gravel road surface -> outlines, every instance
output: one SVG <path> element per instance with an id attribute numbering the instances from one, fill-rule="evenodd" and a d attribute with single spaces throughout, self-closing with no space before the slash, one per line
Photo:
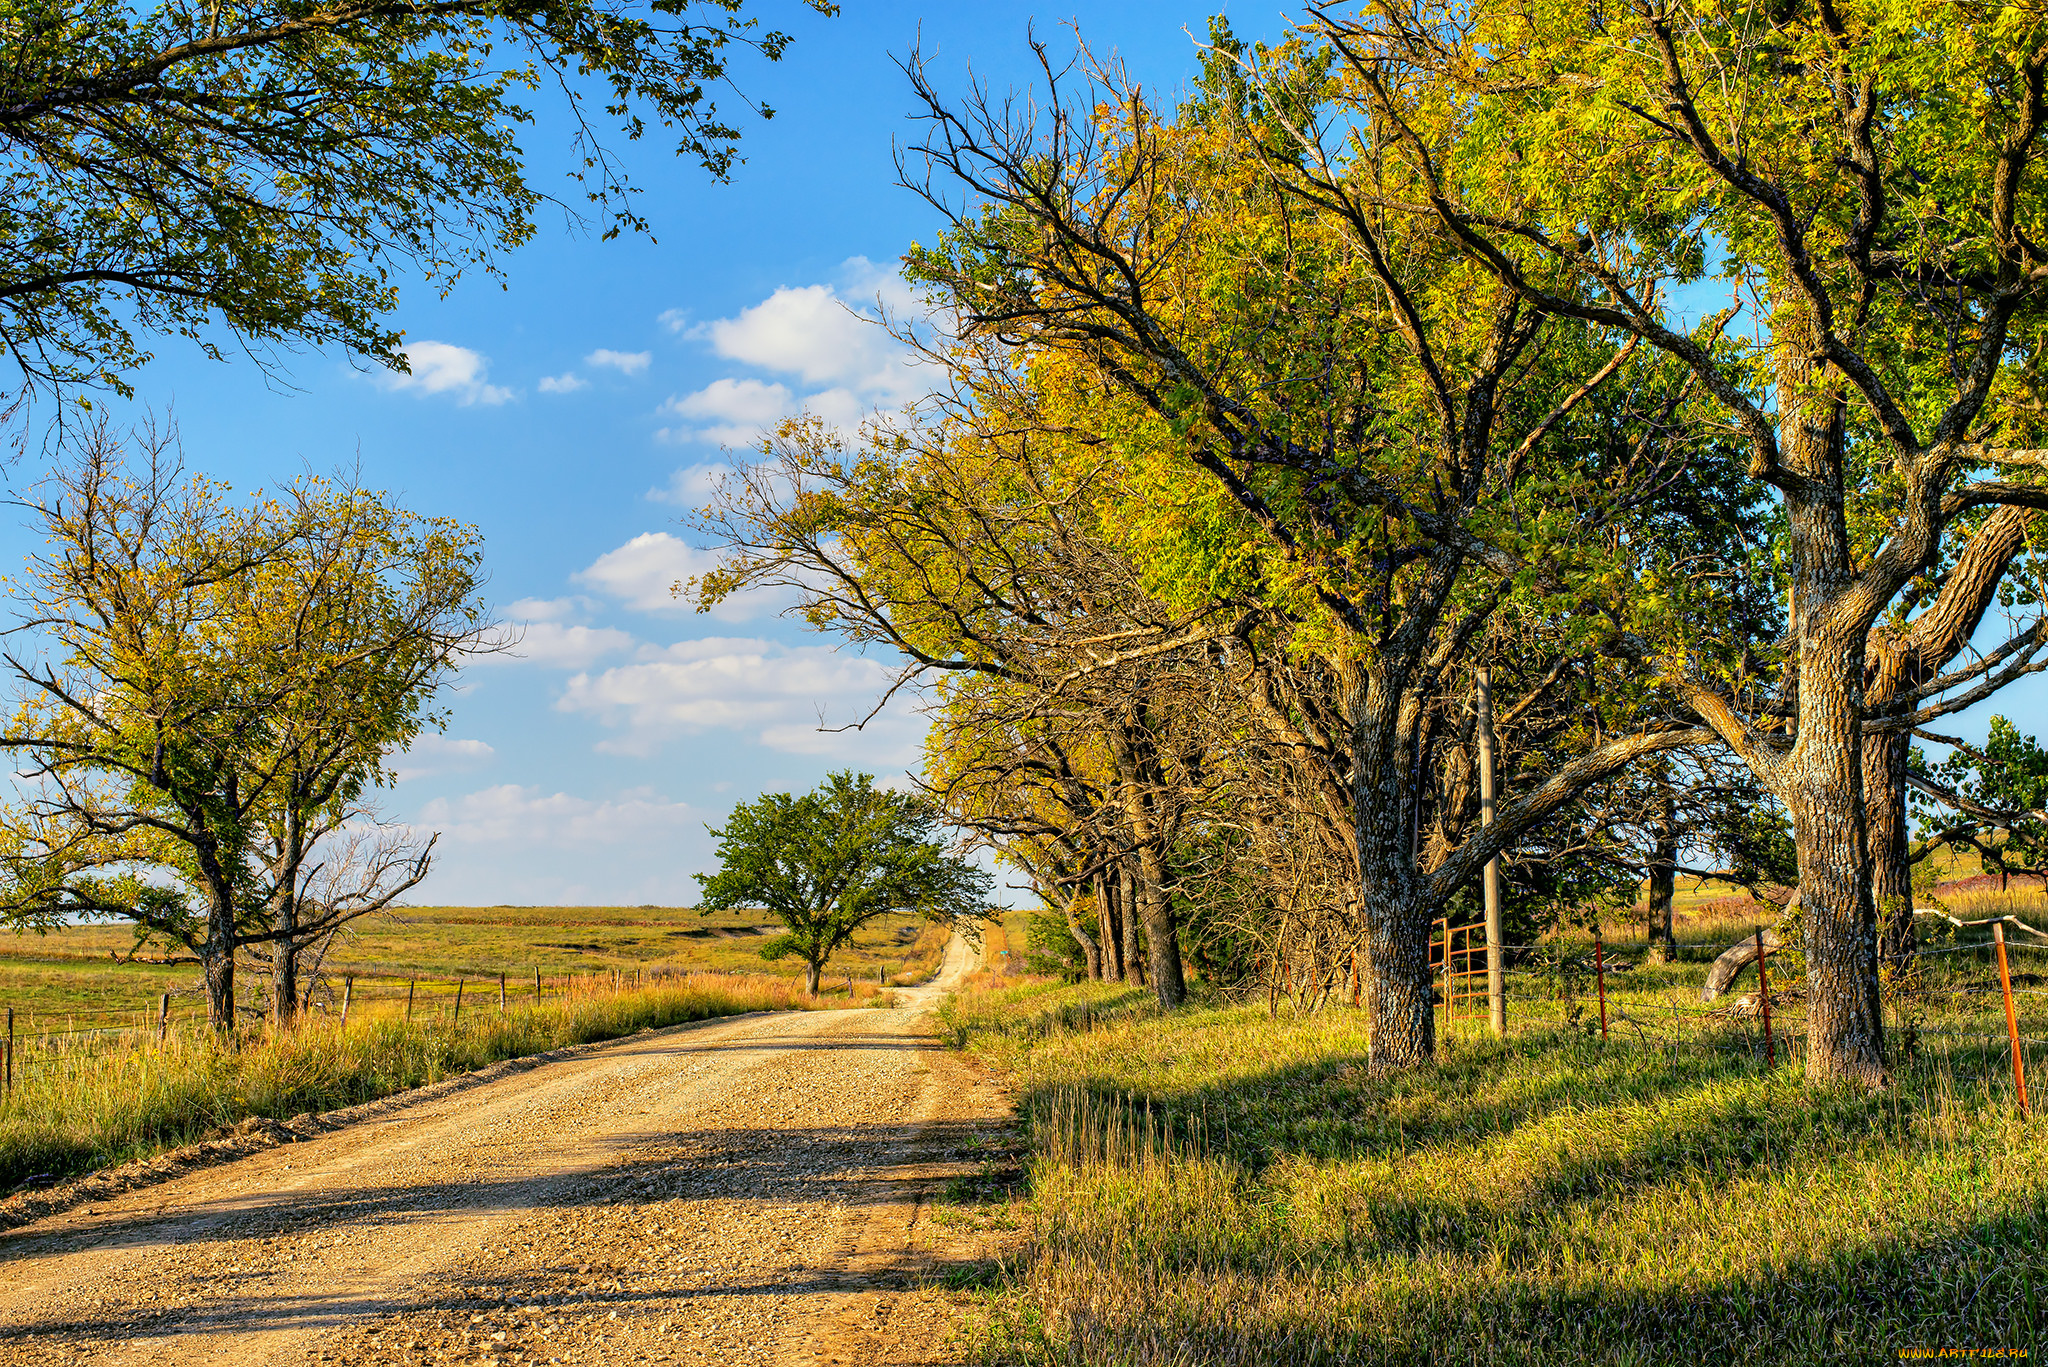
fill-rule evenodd
<path id="1" fill-rule="evenodd" d="M 959 1192 L 986 1192 L 1007 1161 L 1006 1099 L 993 1083 L 936 1043 L 925 989 L 897 1009 L 758 1015 L 652 1032 L 390 1103 L 355 1124 L 44 1217 L 0 1235 L 0 1364 L 536 1363 L 921 1364 L 956 1361 L 962 1297 L 943 1289 L 948 1266 L 984 1257 L 1001 1237 L 1000 1194 L 963 1218 Z M 967 966 L 963 946 L 950 953 L 942 984 Z"/>

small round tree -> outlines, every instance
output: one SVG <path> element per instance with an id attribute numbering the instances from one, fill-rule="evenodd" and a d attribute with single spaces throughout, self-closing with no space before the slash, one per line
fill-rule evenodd
<path id="1" fill-rule="evenodd" d="M 876 789 L 871 775 L 841 771 L 817 789 L 803 795 L 769 794 L 735 808 L 723 828 L 711 828 L 721 866 L 716 873 L 695 875 L 704 889 L 699 912 L 759 907 L 776 916 L 786 928 L 759 952 L 770 961 L 797 954 L 805 962 L 807 990 L 816 996 L 824 963 L 866 923 L 891 914 L 915 914 L 931 923 L 949 926 L 984 918 L 991 877 L 953 854 L 936 834 L 937 814 L 921 796 Z"/>

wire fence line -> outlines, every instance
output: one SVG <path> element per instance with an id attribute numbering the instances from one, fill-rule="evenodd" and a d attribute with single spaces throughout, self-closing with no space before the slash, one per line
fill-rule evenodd
<path id="1" fill-rule="evenodd" d="M 302 1005 L 300 1027 L 345 1029 L 352 1014 L 425 1021 L 452 1029 L 481 1012 L 494 1015 L 689 979 L 702 972 L 659 966 L 549 975 L 532 966 L 516 971 L 453 974 L 387 971 L 331 974 L 340 987 Z M 79 1068 L 110 1051 L 166 1046 L 212 1033 L 206 1006 L 174 1006 L 174 997 L 196 995 L 190 990 L 160 993 L 155 1008 L 92 1008 L 37 1011 L 12 1007 L 0 1008 L 0 1094 L 11 1092 L 17 1078 L 34 1068 Z M 262 1019 L 262 1010 L 243 1004 L 238 1013 Z M 107 1023 L 79 1025 L 80 1018 Z"/>

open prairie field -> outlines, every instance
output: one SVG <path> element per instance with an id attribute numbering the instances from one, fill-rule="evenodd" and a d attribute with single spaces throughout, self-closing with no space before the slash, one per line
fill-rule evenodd
<path id="1" fill-rule="evenodd" d="M 358 978 L 352 1010 L 376 1013 L 413 991 L 421 1004 L 450 1004 L 458 981 L 466 981 L 466 1001 L 495 997 L 501 972 L 511 992 L 532 993 L 536 969 L 550 991 L 573 978 L 592 975 L 701 971 L 799 977 L 803 966 L 795 958 L 769 963 L 757 951 L 778 928 L 770 917 L 742 912 L 699 913 L 688 907 L 411 907 L 362 920 L 333 948 L 313 998 L 316 1011 L 337 1009 L 340 985 L 349 975 Z M 0 1009 L 15 1008 L 23 1030 L 96 1025 L 156 1009 L 161 993 L 171 993 L 175 1016 L 199 1009 L 197 965 L 158 962 L 163 952 L 151 948 L 128 959 L 135 937 L 121 925 L 74 926 L 43 935 L 0 933 Z M 845 990 L 846 976 L 871 985 L 883 971 L 894 981 L 919 980 L 933 972 L 946 937 L 905 916 L 877 923 L 832 959 L 824 987 Z M 261 969 L 245 966 L 247 988 L 254 991 Z"/>

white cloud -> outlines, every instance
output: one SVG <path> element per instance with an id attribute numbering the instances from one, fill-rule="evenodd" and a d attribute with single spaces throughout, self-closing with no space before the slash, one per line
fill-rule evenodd
<path id="1" fill-rule="evenodd" d="M 536 386 L 540 392 L 564 394 L 571 393 L 587 387 L 588 382 L 572 372 L 566 372 L 559 376 L 543 377 Z"/>
<path id="2" fill-rule="evenodd" d="M 594 351 L 585 357 L 585 363 L 592 366 L 613 368 L 630 377 L 645 371 L 651 363 L 652 353 L 647 351 L 628 353 L 603 348 Z"/>
<path id="3" fill-rule="evenodd" d="M 512 390 L 487 383 L 489 360 L 476 350 L 428 339 L 403 347 L 410 369 L 409 375 L 385 370 L 376 377 L 379 384 L 386 389 L 426 395 L 451 394 L 463 407 L 474 404 L 499 405 L 515 397 Z"/>
<path id="4" fill-rule="evenodd" d="M 679 308 L 671 308 L 658 315 L 658 321 L 666 327 L 668 331 L 675 333 L 682 332 L 689 324 L 689 314 L 687 310 Z"/>
<path id="5" fill-rule="evenodd" d="M 562 711 L 589 715 L 623 733 L 599 747 L 610 752 L 648 755 L 670 738 L 716 727 L 751 734 L 763 745 L 782 752 L 866 759 L 900 766 L 914 761 L 921 728 L 902 699 L 863 731 L 829 731 L 820 728 L 849 726 L 864 719 L 888 687 L 891 673 L 876 661 L 818 646 L 791 647 L 756 638 L 708 638 L 659 649 L 643 648 L 640 661 L 570 678 L 557 707 Z"/>
<path id="6" fill-rule="evenodd" d="M 506 648 L 476 657 L 474 664 L 536 664 L 553 668 L 584 669 L 606 656 L 624 653 L 638 644 L 632 633 L 618 629 L 585 625 L 575 619 L 587 617 L 599 604 L 583 596 L 553 599 L 524 598 L 509 605 L 501 639 Z"/>
<path id="7" fill-rule="evenodd" d="M 834 426 L 851 426 L 876 407 L 900 407 L 925 391 L 911 352 L 878 322 L 877 308 L 914 322 L 923 308 L 909 285 L 896 273 L 857 256 L 843 264 L 837 282 L 783 287 L 733 316 L 691 328 L 675 310 L 662 316 L 671 329 L 709 342 L 720 357 L 799 378 L 810 392 L 797 395 L 786 384 L 725 377 L 690 395 L 670 399 L 662 411 L 697 426 L 662 428 L 657 437 L 669 441 L 699 440 L 724 445 L 748 445 L 777 420 L 800 409 L 815 413 Z"/>
<path id="8" fill-rule="evenodd" d="M 570 849 L 603 846 L 637 845 L 669 838 L 699 828 L 709 813 L 663 797 L 649 788 L 630 789 L 611 799 L 596 800 L 563 793 L 544 794 L 537 786 L 506 784 L 486 788 L 452 800 L 438 797 L 422 806 L 414 825 L 441 831 L 445 840 L 458 845 L 496 845 L 524 849 L 539 845 Z"/>
<path id="9" fill-rule="evenodd" d="M 482 740 L 450 738 L 440 733 L 428 731 L 416 736 L 406 749 L 390 757 L 395 778 L 401 782 L 434 774 L 473 768 L 492 759 L 495 754 L 494 748 Z"/>
<path id="10" fill-rule="evenodd" d="M 645 496 L 649 501 L 695 508 L 704 506 L 716 490 L 719 479 L 731 471 L 731 467 L 723 462 L 712 461 L 693 464 L 674 471 L 666 485 L 649 490 Z"/>
<path id="11" fill-rule="evenodd" d="M 715 568 L 719 558 L 713 552 L 696 549 L 667 533 L 643 533 L 597 559 L 593 564 L 571 576 L 573 582 L 592 588 L 636 610 L 651 612 L 677 612 L 689 610 L 683 600 L 675 597 L 671 589 L 676 582 Z"/>
<path id="12" fill-rule="evenodd" d="M 622 653 L 636 645 L 636 637 L 621 629 L 541 621 L 521 624 L 516 630 L 517 640 L 505 653 L 484 658 L 509 663 L 531 663 L 548 667 L 576 669 L 585 668 L 606 656 Z"/>

